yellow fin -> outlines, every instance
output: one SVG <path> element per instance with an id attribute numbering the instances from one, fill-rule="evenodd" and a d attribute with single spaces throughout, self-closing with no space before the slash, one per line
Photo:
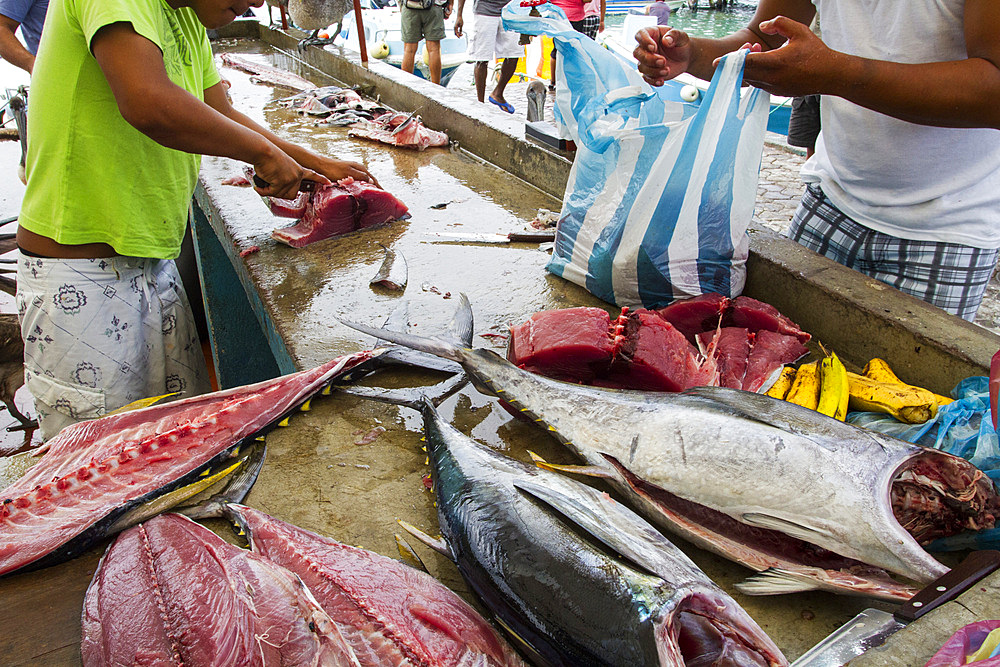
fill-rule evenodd
<path id="1" fill-rule="evenodd" d="M 137 400 L 108 413 L 107 416 L 119 414 L 152 406 L 164 399 L 173 396 L 177 395 L 181 392 L 174 392 L 154 397 L 149 397 Z"/>

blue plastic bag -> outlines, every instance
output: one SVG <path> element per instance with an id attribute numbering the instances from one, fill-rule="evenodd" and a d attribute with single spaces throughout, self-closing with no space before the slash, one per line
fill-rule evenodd
<path id="1" fill-rule="evenodd" d="M 584 287 L 603 300 L 622 306 L 662 307 L 679 298 L 714 292 L 736 297 L 743 290 L 748 244 L 746 230 L 752 218 L 769 104 L 767 92 L 741 87 L 745 50 L 729 54 L 716 71 L 710 87 L 693 102 L 682 101 L 676 81 L 655 89 L 644 82 L 636 67 L 572 28 L 561 9 L 548 3 L 538 7 L 541 17 L 529 17 L 529 8 L 514 0 L 502 9 L 503 27 L 525 34 L 550 34 L 557 48 L 556 119 L 577 148 L 562 207 L 554 251 L 547 270 Z"/>
<path id="2" fill-rule="evenodd" d="M 899 422 L 889 415 L 865 412 L 854 412 L 847 415 L 848 422 L 916 444 L 941 450 L 965 458 L 991 478 L 995 483 L 1000 484 L 1000 441 L 991 420 L 987 377 L 975 376 L 961 381 L 951 392 L 954 402 L 940 408 L 934 418 L 922 424 L 909 425 Z M 936 540 L 927 546 L 928 551 L 946 551 L 968 549 L 1000 549 L 1000 528 L 960 534 Z"/>

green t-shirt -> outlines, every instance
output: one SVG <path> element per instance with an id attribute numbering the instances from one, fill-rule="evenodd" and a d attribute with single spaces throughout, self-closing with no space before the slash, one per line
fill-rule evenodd
<path id="1" fill-rule="evenodd" d="M 26 167 L 28 182 L 18 223 L 27 229 L 65 244 L 108 243 L 121 255 L 167 259 L 177 257 L 187 220 L 187 213 L 200 165 L 200 156 L 161 146 L 128 124 L 120 113 L 111 89 L 90 49 L 92 38 L 102 26 L 127 21 L 137 33 L 159 46 L 169 78 L 199 99 L 204 99 L 204 90 L 220 82 L 204 27 L 190 8 L 172 9 L 164 0 L 52 0 L 30 85 L 28 111 L 29 134 Z"/>

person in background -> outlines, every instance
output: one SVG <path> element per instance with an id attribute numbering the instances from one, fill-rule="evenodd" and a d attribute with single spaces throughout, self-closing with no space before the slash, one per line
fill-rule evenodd
<path id="1" fill-rule="evenodd" d="M 670 24 L 670 17 L 672 10 L 663 0 L 656 0 L 646 6 L 645 11 L 646 15 L 654 16 L 657 20 L 658 25 L 666 26 Z"/>
<path id="2" fill-rule="evenodd" d="M 48 5 L 48 0 L 0 0 L 0 57 L 31 74 L 34 64 Z M 15 35 L 19 27 L 24 39 L 24 45 Z"/>
<path id="3" fill-rule="evenodd" d="M 513 114 L 516 110 L 504 97 L 505 88 L 516 70 L 518 59 L 524 56 L 524 47 L 519 44 L 519 34 L 505 29 L 502 24 L 500 13 L 507 0 L 474 0 L 473 5 L 474 31 L 469 48 L 469 59 L 475 62 L 473 74 L 478 100 L 483 104 L 486 96 L 485 89 L 489 65 L 496 58 L 503 58 L 496 85 L 488 98 L 490 103 L 496 105 L 505 112 Z M 463 15 L 465 0 L 458 0 L 454 31 L 457 37 L 462 37 L 464 24 Z"/>
<path id="4" fill-rule="evenodd" d="M 0 0 L 0 57 L 30 74 L 33 70 L 35 59 L 48 5 L 48 0 Z M 17 172 L 18 178 L 22 184 L 26 182 L 25 170 L 27 130 L 23 115 L 17 115 L 17 122 L 22 150 Z M 19 27 L 25 41 L 23 45 L 16 35 Z M 22 92 L 21 103 L 26 104 L 26 92 Z"/>
<path id="5" fill-rule="evenodd" d="M 553 4 L 559 7 L 564 11 L 574 30 L 585 34 L 585 13 L 583 0 L 551 0 Z M 549 88 L 549 92 L 555 92 L 556 66 L 556 58 L 557 50 L 553 44 L 550 57 L 550 64 L 551 78 Z"/>
<path id="6" fill-rule="evenodd" d="M 905 3 L 872 3 L 865 0 L 761 0 L 748 27 L 721 39 L 696 38 L 670 27 L 645 27 L 636 34 L 639 70 L 649 84 L 659 85 L 685 71 L 709 80 L 719 57 L 742 47 L 748 48 L 743 81 L 779 96 L 822 95 L 823 126 L 812 158 L 803 165 L 801 174 L 808 187 L 792 220 L 789 236 L 809 248 L 966 319 L 973 320 L 995 266 L 1000 243 L 1000 4 L 993 0 L 910 0 Z M 817 12 L 822 17 L 822 39 L 807 27 Z"/>
<path id="7" fill-rule="evenodd" d="M 404 45 L 404 51 L 401 68 L 408 73 L 413 73 L 418 43 L 423 37 L 427 51 L 429 74 L 432 83 L 440 84 L 442 68 L 441 64 L 440 41 L 445 38 L 445 27 L 444 22 L 450 15 L 453 4 L 453 0 L 447 0 L 446 4 L 440 4 L 435 0 L 404 0 L 400 8 L 401 16 L 401 35 Z"/>
<path id="8" fill-rule="evenodd" d="M 597 35 L 605 30 L 606 4 L 606 0 L 591 0 L 584 5 L 584 12 L 585 16 L 584 20 L 583 31 L 587 36 L 596 41 Z"/>
<path id="9" fill-rule="evenodd" d="M 807 160 L 815 153 L 815 145 L 821 128 L 820 113 L 820 95 L 807 95 L 792 98 L 787 142 L 791 146 L 805 148 Z"/>
<path id="10" fill-rule="evenodd" d="M 203 153 L 247 162 L 268 185 L 255 188 L 260 195 L 294 198 L 304 179 L 324 183 L 345 177 L 374 181 L 363 165 L 322 156 L 283 140 L 229 105 L 205 30 L 226 26 L 250 6 L 260 7 L 264 0 L 118 0 L 52 0 L 32 77 L 26 186 L 16 238 L 19 247 L 16 300 L 24 343 L 25 380 L 36 404 L 42 438 L 48 439 L 68 424 L 100 416 L 140 398 L 178 392 L 187 397 L 209 388 L 204 358 L 189 304 L 174 262 L 187 227 L 188 212 Z"/>

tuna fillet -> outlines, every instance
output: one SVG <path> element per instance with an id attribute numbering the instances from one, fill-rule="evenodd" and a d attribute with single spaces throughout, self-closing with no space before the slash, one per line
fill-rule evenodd
<path id="1" fill-rule="evenodd" d="M 578 307 L 568 309 L 544 311 L 534 314 L 523 324 L 511 327 L 511 333 L 508 359 L 520 367 L 557 379 L 580 382 L 589 382 L 599 375 L 606 375 L 610 367 L 613 351 L 610 315 L 601 308 Z"/>
<path id="2" fill-rule="evenodd" d="M 694 386 L 713 385 L 717 384 L 717 368 L 713 360 L 704 358 L 679 330 L 652 311 L 636 311 L 631 313 L 623 313 L 619 320 L 625 322 L 615 344 L 616 354 L 610 381 L 601 385 L 605 386 L 652 391 L 680 391 Z"/>
<path id="3" fill-rule="evenodd" d="M 425 665 L 452 667 L 475 665 L 482 667 L 522 666 L 522 662 L 479 614 L 454 593 L 429 575 L 378 554 L 346 545 L 276 519 L 256 510 L 240 505 L 230 505 L 229 509 L 249 536 L 254 552 L 288 569 L 302 578 L 352 648 L 362 666 L 391 667 Z"/>
<path id="4" fill-rule="evenodd" d="M 272 232 L 272 237 L 293 247 L 302 247 L 311 243 L 390 221 L 408 217 L 407 207 L 391 194 L 371 184 L 347 178 L 332 184 L 317 187 L 306 204 L 304 213 L 298 223 L 290 227 L 277 229 Z"/>
<path id="5" fill-rule="evenodd" d="M 755 333 L 762 330 L 766 330 L 796 337 L 802 343 L 806 343 L 811 339 L 811 335 L 801 330 L 795 323 L 769 304 L 744 296 L 740 296 L 733 300 L 724 317 L 724 325 L 729 326 L 744 327 Z"/>
<path id="6" fill-rule="evenodd" d="M 314 369 L 255 384 L 109 416 L 68 426 L 48 443 L 48 452 L 20 479 L 0 492 L 0 576 L 28 567 L 42 567 L 71 558 L 108 534 L 109 527 L 125 512 L 196 479 L 207 464 L 226 457 L 245 438 L 252 437 L 280 419 L 336 377 L 371 357 L 369 352 L 340 357 Z"/>
<path id="7" fill-rule="evenodd" d="M 358 666 L 352 651 L 301 580 L 287 570 L 251 552 L 229 544 L 185 516 L 170 514 L 159 516 L 122 534 L 106 552 L 88 589 L 84 603 L 81 653 L 85 667 L 117 665 L 250 665 Z"/>

